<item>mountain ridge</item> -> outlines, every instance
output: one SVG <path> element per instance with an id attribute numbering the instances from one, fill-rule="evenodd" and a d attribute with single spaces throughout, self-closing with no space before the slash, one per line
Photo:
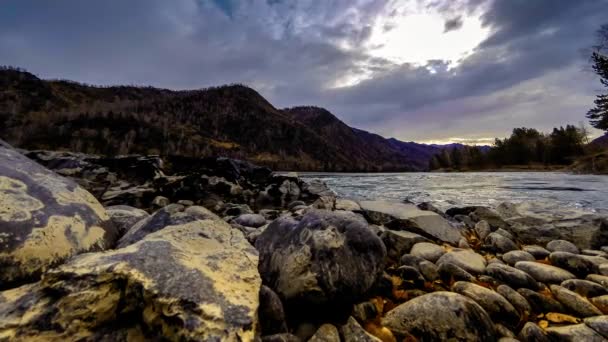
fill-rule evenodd
<path id="1" fill-rule="evenodd" d="M 442 148 L 389 138 L 348 126 L 328 110 L 313 106 L 302 106 L 278 109 L 254 89 L 240 84 L 235 84 L 196 90 L 173 90 L 150 87 L 120 86 L 98 87 L 65 80 L 43 80 L 22 69 L 2 68 L 0 72 L 0 136 L 11 144 L 26 149 L 48 149 L 111 155 L 122 154 L 154 154 L 199 157 L 219 155 L 246 160 L 280 170 L 323 171 L 421 171 L 427 169 L 430 158 Z"/>

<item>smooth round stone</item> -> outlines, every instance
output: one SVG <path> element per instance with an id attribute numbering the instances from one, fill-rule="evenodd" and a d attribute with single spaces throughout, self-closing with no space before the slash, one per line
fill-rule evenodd
<path id="1" fill-rule="evenodd" d="M 420 263 L 427 260 L 420 257 L 414 255 L 408 254 L 404 254 L 400 259 L 400 265 L 403 266 L 411 266 L 417 268 Z"/>
<path id="2" fill-rule="evenodd" d="M 480 305 L 496 321 L 501 321 L 506 323 L 511 326 L 515 326 L 519 321 L 519 314 L 512 304 L 507 301 L 503 296 L 489 289 L 469 282 L 459 281 L 452 286 L 452 291 L 468 297 L 472 299 Z"/>
<path id="3" fill-rule="evenodd" d="M 601 316 L 591 317 L 584 319 L 584 323 L 589 327 L 591 328 L 604 337 L 608 339 L 608 315 L 603 315 Z"/>
<path id="4" fill-rule="evenodd" d="M 596 273 L 597 269 L 596 264 L 584 257 L 584 256 L 567 252 L 552 252 L 549 257 L 552 264 L 556 266 L 566 270 L 574 274 L 579 277 L 584 277 L 589 274 Z"/>
<path id="5" fill-rule="evenodd" d="M 498 341 L 503 341 L 505 340 L 510 341 L 515 338 L 515 334 L 507 327 L 501 324 L 495 324 L 495 328 L 497 335 L 502 336 L 500 340 Z"/>
<path id="6" fill-rule="evenodd" d="M 439 258 L 436 263 L 439 267 L 441 264 L 448 263 L 453 264 L 473 274 L 480 274 L 484 272 L 487 263 L 484 257 L 478 254 L 471 250 L 459 249 L 454 249 Z"/>
<path id="7" fill-rule="evenodd" d="M 594 330 L 585 324 L 577 324 L 575 325 L 571 325 L 556 327 L 550 327 L 545 330 L 548 336 L 551 340 L 558 341 L 587 342 L 605 342 L 605 338 Z"/>
<path id="8" fill-rule="evenodd" d="M 529 253 L 535 257 L 538 260 L 544 259 L 550 255 L 550 251 L 549 251 L 543 247 L 536 245 L 526 245 L 522 247 L 522 250 Z"/>
<path id="9" fill-rule="evenodd" d="M 520 294 L 516 291 L 510 287 L 506 285 L 501 285 L 497 287 L 496 291 L 511 303 L 518 311 L 522 315 L 528 315 L 532 313 L 532 309 L 530 305 L 526 299 Z"/>
<path id="10" fill-rule="evenodd" d="M 413 282 L 415 286 L 420 287 L 424 285 L 425 280 L 424 278 L 418 270 L 417 268 L 410 266 L 400 266 L 397 270 L 397 271 L 402 279 L 411 281 Z"/>
<path id="11" fill-rule="evenodd" d="M 339 332 L 341 332 L 345 342 L 382 342 L 377 338 L 370 334 L 365 330 L 361 326 L 353 317 L 349 317 L 346 324 L 342 325 Z"/>
<path id="12" fill-rule="evenodd" d="M 509 232 L 501 227 L 494 232 L 505 237 L 512 241 L 514 240 L 514 236 Z"/>
<path id="13" fill-rule="evenodd" d="M 608 264 L 603 264 L 598 266 L 598 273 L 601 275 L 608 276 Z"/>
<path id="14" fill-rule="evenodd" d="M 597 308 L 605 314 L 608 314 L 608 295 L 602 295 L 604 296 L 600 296 L 592 298 L 590 300 Z"/>
<path id="15" fill-rule="evenodd" d="M 489 275 L 503 283 L 509 284 L 515 288 L 528 288 L 536 290 L 539 288 L 538 284 L 535 279 L 525 272 L 516 268 L 507 265 L 497 264 L 492 264 L 486 267 L 485 273 Z"/>
<path id="16" fill-rule="evenodd" d="M 536 259 L 534 256 L 527 252 L 518 250 L 514 250 L 506 253 L 502 256 L 502 260 L 507 263 L 507 264 L 512 266 L 516 263 L 520 261 L 535 261 Z"/>
<path id="17" fill-rule="evenodd" d="M 550 251 L 551 252 L 557 252 L 555 251 L 563 252 L 567 252 L 575 254 L 579 254 L 580 252 L 578 248 L 572 243 L 568 241 L 564 240 L 554 240 L 546 244 L 546 249 Z"/>
<path id="18" fill-rule="evenodd" d="M 604 295 L 608 294 L 608 290 L 599 284 L 591 281 L 578 279 L 572 279 L 562 282 L 560 285 L 585 297 L 595 297 Z"/>
<path id="19" fill-rule="evenodd" d="M 442 247 L 433 243 L 427 242 L 420 242 L 415 244 L 412 248 L 410 252 L 411 255 L 417 256 L 432 262 L 436 262 L 442 255 L 446 253 L 445 249 Z"/>
<path id="20" fill-rule="evenodd" d="M 582 251 L 581 249 L 581 254 L 591 256 L 597 256 L 605 258 L 608 258 L 608 253 L 604 252 L 605 251 L 587 249 L 583 249 Z"/>
<path id="21" fill-rule="evenodd" d="M 566 280 L 576 278 L 573 274 L 567 271 L 557 267 L 540 263 L 527 261 L 520 261 L 515 264 L 515 268 L 519 269 L 529 274 L 535 279 L 540 282 L 547 283 L 560 283 Z"/>
<path id="22" fill-rule="evenodd" d="M 419 263 L 418 268 L 420 272 L 424 277 L 427 281 L 434 281 L 439 278 L 439 276 L 438 267 L 433 263 L 429 261 L 421 261 L 423 262 Z"/>
<path id="23" fill-rule="evenodd" d="M 561 303 L 574 314 L 579 317 L 587 317 L 600 315 L 603 313 L 598 309 L 586 299 L 578 294 L 563 287 L 556 285 L 550 285 L 551 291 L 557 300 Z"/>
<path id="24" fill-rule="evenodd" d="M 497 338 L 494 325 L 487 312 L 476 302 L 462 295 L 450 292 L 439 291 L 421 296 L 408 301 L 388 312 L 382 320 L 382 325 L 390 329 L 399 341 L 411 334 L 422 341 L 440 341 L 444 340 L 471 341 L 493 341 Z"/>
<path id="25" fill-rule="evenodd" d="M 608 276 L 593 274 L 589 274 L 585 279 L 599 284 L 608 289 Z"/>
<path id="26" fill-rule="evenodd" d="M 441 279 L 444 283 L 448 284 L 453 281 L 460 281 L 458 280 L 467 281 L 474 281 L 475 277 L 460 267 L 454 264 L 448 263 L 444 263 L 439 265 L 438 269 L 439 275 Z"/>
<path id="27" fill-rule="evenodd" d="M 492 231 L 490 226 L 487 221 L 483 220 L 479 221 L 475 225 L 474 229 L 479 239 L 483 241 Z"/>
<path id="28" fill-rule="evenodd" d="M 334 325 L 328 324 L 322 324 L 318 329 L 312 337 L 307 342 L 340 342 L 340 336 L 338 330 Z"/>
<path id="29" fill-rule="evenodd" d="M 266 220 L 263 215 L 257 214 L 241 214 L 232 221 L 238 224 L 243 226 L 257 228 L 262 226 L 266 224 Z"/>
<path id="30" fill-rule="evenodd" d="M 495 232 L 489 234 L 484 241 L 485 245 L 489 247 L 493 251 L 497 253 L 506 253 L 510 251 L 518 249 L 517 245 L 510 239 Z"/>
<path id="31" fill-rule="evenodd" d="M 527 322 L 522 329 L 518 335 L 518 338 L 523 342 L 550 342 L 544 331 L 536 324 L 532 322 Z"/>
<path id="32" fill-rule="evenodd" d="M 529 289 L 522 288 L 517 290 L 518 293 L 524 297 L 531 306 L 533 311 L 536 313 L 559 312 L 564 313 L 566 312 L 565 308 L 561 304 L 561 303 L 554 299 L 538 293 Z"/>

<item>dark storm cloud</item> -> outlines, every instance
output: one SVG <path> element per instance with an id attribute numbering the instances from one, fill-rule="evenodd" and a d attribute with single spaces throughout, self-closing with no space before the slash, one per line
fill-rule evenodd
<path id="1" fill-rule="evenodd" d="M 278 106 L 313 104 L 325 106 L 351 125 L 408 140 L 429 140 L 460 136 L 465 138 L 487 134 L 503 135 L 516 125 L 564 122 L 569 115 L 575 123 L 584 117 L 585 105 L 594 90 L 592 78 L 580 75 L 581 49 L 591 45 L 594 30 L 607 19 L 608 3 L 603 0 L 572 1 L 568 0 L 442 1 L 416 0 L 411 3 L 444 13 L 446 34 L 461 27 L 467 15 L 480 10 L 483 24 L 493 33 L 454 69 L 446 61 L 434 60 L 425 65 L 400 64 L 371 55 L 364 48 L 379 17 L 399 14 L 386 12 L 391 0 L 280 1 L 188 0 L 171 1 L 149 0 L 84 2 L 79 0 L 46 1 L 4 0 L 0 12 L 0 63 L 24 67 L 45 78 L 66 78 L 94 84 L 138 84 L 174 88 L 197 88 L 226 83 L 239 82 L 251 85 Z M 369 78 L 351 87 L 327 88 L 346 75 L 366 74 Z M 390 24 L 384 30 L 395 29 Z"/>

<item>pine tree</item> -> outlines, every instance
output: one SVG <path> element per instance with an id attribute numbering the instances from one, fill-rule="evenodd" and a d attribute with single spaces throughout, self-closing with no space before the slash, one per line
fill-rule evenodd
<path id="1" fill-rule="evenodd" d="M 594 48 L 591 58 L 593 71 L 600 77 L 600 81 L 604 87 L 608 88 L 608 56 L 606 52 L 608 49 L 608 24 L 602 26 L 598 32 L 598 43 Z M 594 101 L 595 107 L 587 112 L 587 116 L 590 120 L 592 126 L 596 128 L 608 131 L 608 94 L 602 94 L 597 96 Z"/>

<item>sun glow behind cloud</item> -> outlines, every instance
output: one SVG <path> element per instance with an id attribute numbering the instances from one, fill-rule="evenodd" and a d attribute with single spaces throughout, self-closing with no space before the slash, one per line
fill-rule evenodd
<path id="1" fill-rule="evenodd" d="M 360 46 L 342 45 L 346 49 L 360 49 L 371 57 L 382 59 L 396 66 L 408 63 L 417 66 L 426 66 L 427 70 L 433 74 L 439 72 L 428 62 L 433 61 L 442 61 L 447 67 L 448 71 L 458 66 L 462 60 L 472 54 L 475 48 L 491 34 L 491 28 L 482 26 L 481 12 L 456 14 L 451 18 L 433 8 L 413 8 L 402 5 L 388 9 L 386 14 L 377 18 L 372 28 L 369 38 Z M 358 72 L 345 75 L 334 83 L 333 88 L 352 86 L 372 77 L 374 72 L 377 68 L 363 66 L 358 67 Z M 461 26 L 452 30 L 445 31 L 445 21 L 451 19 L 460 17 Z"/>

